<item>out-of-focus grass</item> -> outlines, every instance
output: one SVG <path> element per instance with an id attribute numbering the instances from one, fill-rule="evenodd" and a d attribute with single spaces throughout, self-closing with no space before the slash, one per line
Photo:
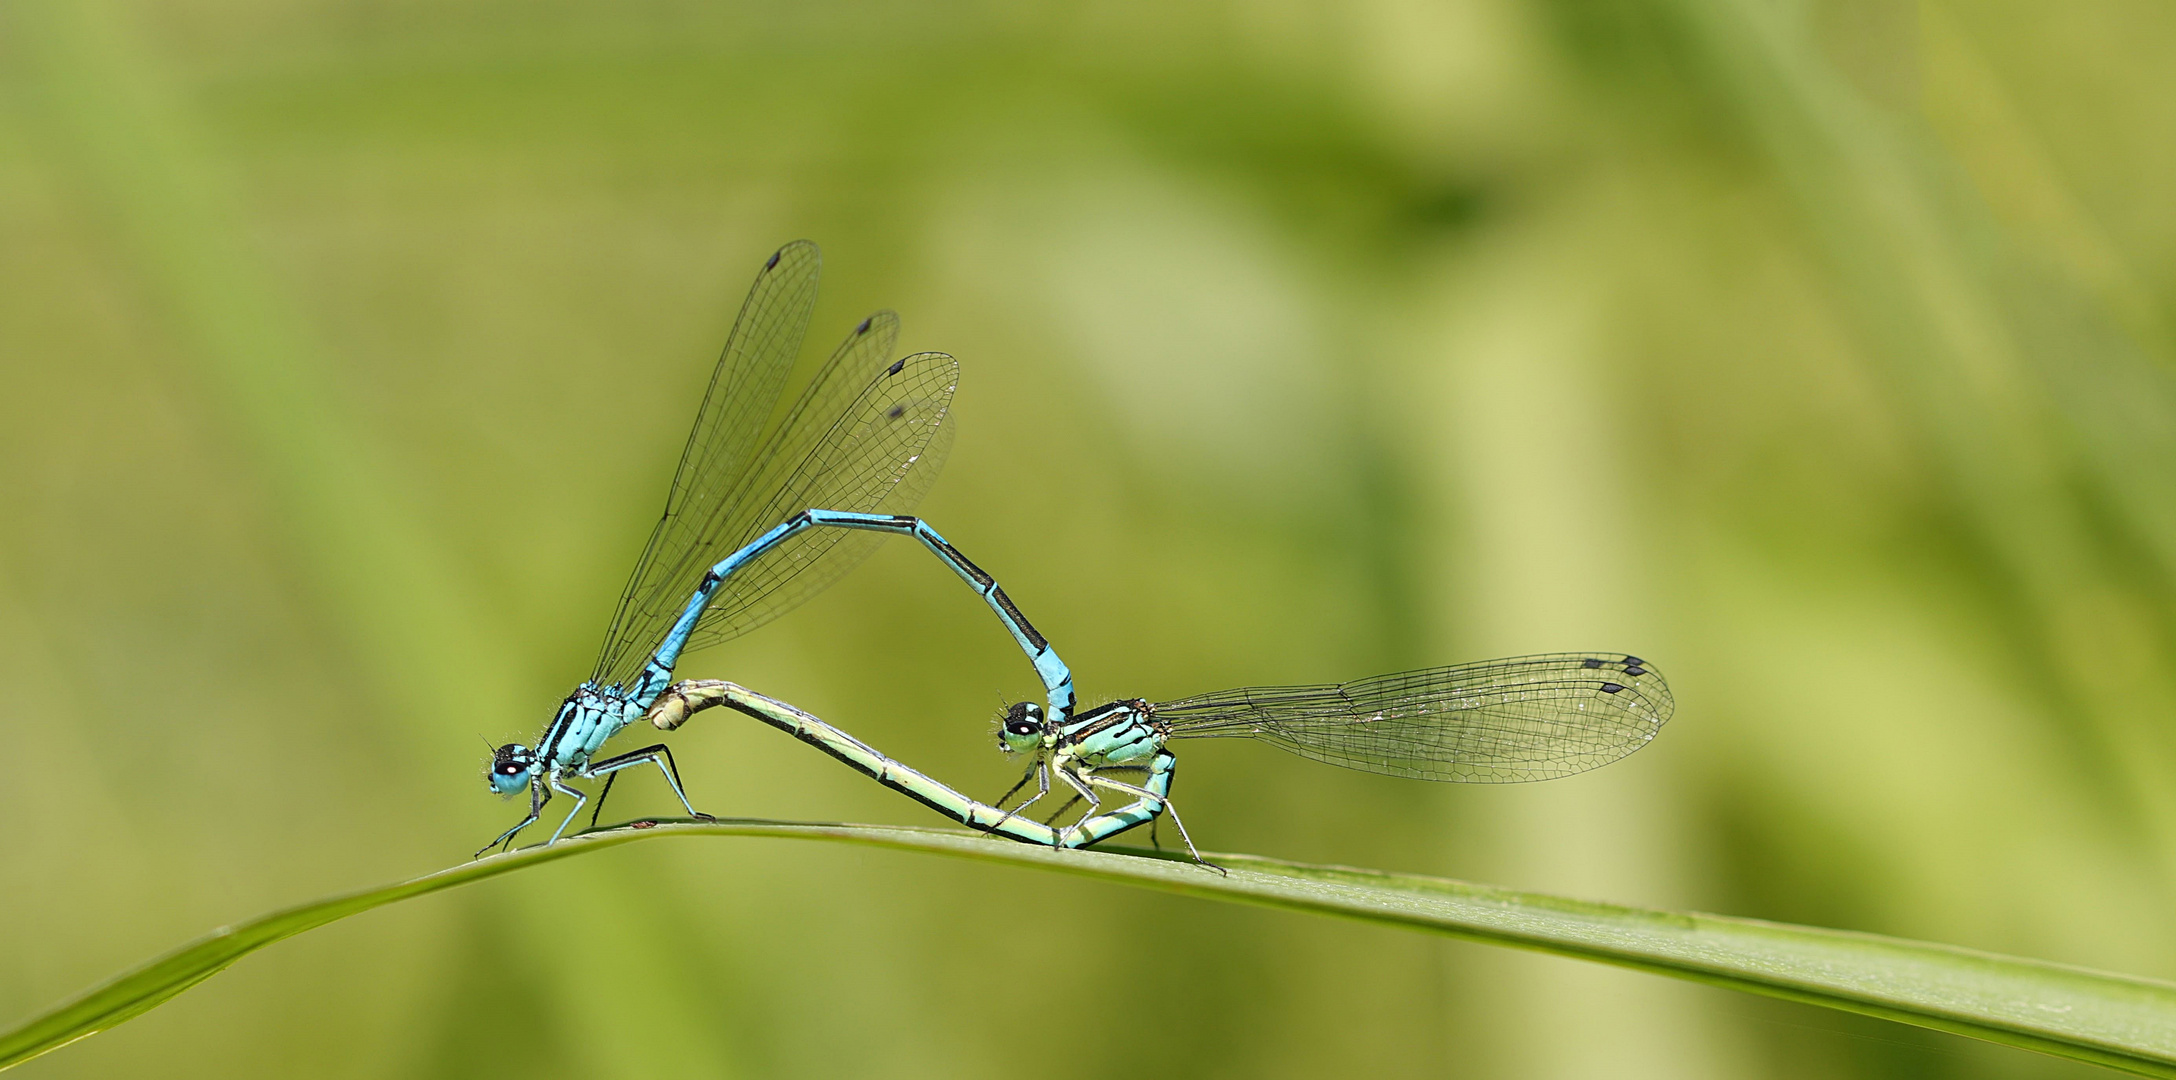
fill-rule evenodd
<path id="1" fill-rule="evenodd" d="M 791 236 L 814 236 L 832 256 L 819 338 L 880 305 L 906 313 L 908 344 L 962 356 L 961 444 L 925 511 L 1005 582 L 1097 691 L 1166 697 L 1242 683 L 1322 680 L 1488 655 L 1621 644 L 1667 663 L 1683 703 L 1668 740 L 1609 771 L 1530 789 L 1446 790 L 1338 773 L 1242 748 L 1187 757 L 1187 817 L 1216 846 L 1897 934 L 2162 976 L 2176 974 L 2172 698 L 2169 346 L 2172 16 L 2148 3 L 1911 5 L 1880 0 L 935 6 L 326 2 L 115 2 L 0 7 L 0 722 L 22 767 L 5 788 L 0 1008 L 21 1014 L 224 915 L 433 866 L 504 827 L 475 785 L 476 739 L 524 735 L 576 677 L 652 514 L 702 375 L 754 260 Z M 1031 1052 L 1017 1031 L 961 1018 L 948 1004 L 1001 985 L 1046 1002 L 1050 935 L 1008 930 L 1020 910 L 1078 940 L 1127 943 L 1103 967 L 1159 1009 L 1121 1048 L 1035 1058 L 1048 1075 L 1100 1075 L 1121 1052 L 1182 1073 L 1571 1076 L 2054 1075 L 2061 1063 L 1540 959 L 952 868 L 784 848 L 729 867 L 660 850 L 317 934 L 107 1038 L 28 1067 L 51 1074 L 832 1075 L 884 1069 L 998 1076 Z M 886 553 L 806 611 L 688 666 L 802 701 L 945 778 L 1002 789 L 981 718 L 1034 685 L 970 601 L 912 555 Z M 774 817 L 913 819 L 914 808 L 802 764 L 794 746 L 703 731 L 679 755 L 709 808 Z M 958 723 L 861 730 L 903 699 Z"/>

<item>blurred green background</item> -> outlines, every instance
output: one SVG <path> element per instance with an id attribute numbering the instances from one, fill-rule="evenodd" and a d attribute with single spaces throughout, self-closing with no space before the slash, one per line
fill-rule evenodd
<path id="1" fill-rule="evenodd" d="M 1530 651 L 1624 648 L 1659 662 L 1681 704 L 1662 740 L 1618 766 L 1546 785 L 1462 788 L 1348 773 L 1239 743 L 1191 747 L 1177 793 L 1203 846 L 1920 937 L 2162 977 L 2176 976 L 2176 334 L 2176 18 L 2165 5 L 1739 0 L 942 4 L 20 0 L 0 8 L 0 712 L 14 765 L 0 795 L 0 1013 L 11 1020 L 227 919 L 456 862 L 519 814 L 481 788 L 482 744 L 531 736 L 582 673 L 654 514 L 713 356 L 757 264 L 784 240 L 814 237 L 829 257 L 812 354 L 877 306 L 905 314 L 904 347 L 959 355 L 958 449 L 924 510 L 1059 642 L 1091 698 L 1319 680 Z M 898 1076 L 2055 1077 L 2086 1068 L 1942 1035 L 1547 957 L 898 853 L 743 841 L 641 844 L 349 921 L 268 952 L 130 1025 L 26 1066 L 24 1076 Z M 1036 685 L 984 609 L 921 551 L 896 543 L 804 610 L 682 666 L 780 695 L 985 798 L 1013 779 L 988 737 L 994 712 Z M 936 817 L 766 728 L 712 713 L 674 742 L 698 804 L 720 814 L 941 824 Z M 669 811 L 662 785 L 638 779 L 618 812 Z"/>

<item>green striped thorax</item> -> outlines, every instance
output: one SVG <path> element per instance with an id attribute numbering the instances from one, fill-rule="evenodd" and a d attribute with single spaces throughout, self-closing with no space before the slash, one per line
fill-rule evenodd
<path id="1" fill-rule="evenodd" d="M 1122 766 L 1147 760 L 1161 750 L 1169 730 L 1154 717 L 1154 707 L 1143 699 L 1128 699 L 1097 706 L 1059 725 L 1048 724 L 1041 706 L 1025 701 L 1010 707 L 999 725 L 999 748 L 1010 754 L 1052 751 L 1060 761 L 1070 759 L 1091 767 Z"/>

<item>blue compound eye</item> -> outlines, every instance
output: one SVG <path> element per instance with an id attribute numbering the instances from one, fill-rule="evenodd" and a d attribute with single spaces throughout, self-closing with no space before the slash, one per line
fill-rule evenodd
<path id="1" fill-rule="evenodd" d="M 529 748 L 518 744 L 508 744 L 498 748 L 494 753 L 491 766 L 487 774 L 487 781 L 494 792 L 504 795 L 520 791 L 528 785 L 535 767 L 535 755 Z"/>

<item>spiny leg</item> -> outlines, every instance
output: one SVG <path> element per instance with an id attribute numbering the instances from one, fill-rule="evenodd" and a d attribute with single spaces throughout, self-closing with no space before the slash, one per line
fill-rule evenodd
<path id="1" fill-rule="evenodd" d="M 1001 807 L 1032 779 L 1036 778 L 1041 761 L 1031 762 L 1029 768 L 1024 771 L 1020 779 L 994 802 L 995 806 Z"/>
<path id="2" fill-rule="evenodd" d="M 1001 809 L 1004 801 L 1024 786 L 1030 777 L 1036 778 L 1039 788 L 1037 794 L 1004 814 L 990 831 L 994 831 L 1048 794 L 1050 789 L 1049 772 L 1042 758 L 1038 757 L 1029 767 L 1028 771 L 1017 784 L 996 802 Z"/>
<path id="3" fill-rule="evenodd" d="M 713 816 L 694 810 L 686 796 L 669 748 L 664 743 L 651 746 L 593 763 L 582 771 L 584 776 L 606 776 L 607 784 L 598 797 L 591 824 L 594 828 L 604 800 L 618 772 L 646 762 L 654 762 L 658 764 L 668 783 L 691 817 L 704 821 L 715 820 Z"/>
<path id="4" fill-rule="evenodd" d="M 1160 802 L 1173 819 L 1189 849 L 1190 854 L 1198 864 L 1228 876 L 1228 871 L 1202 857 L 1192 841 L 1175 806 L 1167 796 L 1159 796 L 1144 787 L 1128 784 L 1097 775 L 1091 772 L 1085 776 L 1088 783 L 1131 794 L 1139 798 Z"/>
<path id="5" fill-rule="evenodd" d="M 1106 766 L 1100 772 L 1140 773 L 1146 776 L 1154 774 L 1150 766 L 1143 765 Z M 1160 821 L 1161 813 L 1149 819 L 1152 847 L 1159 852 L 1162 850 L 1157 834 L 1157 826 Z M 1160 804 L 1165 800 L 1150 795 L 1149 797 Z"/>
<path id="6" fill-rule="evenodd" d="M 1089 804 L 1088 814 L 1093 815 L 1101 806 L 1100 800 L 1084 780 L 1083 776 L 1077 776 L 1073 768 L 1060 767 L 1055 770 L 1062 779 L 1077 792 L 1080 798 L 1085 798 Z"/>
<path id="7" fill-rule="evenodd" d="M 550 792 L 533 780 L 531 786 L 532 801 L 528 814 L 523 820 L 477 852 L 474 857 L 479 858 L 494 847 L 510 844 L 515 835 L 539 819 L 541 809 L 551 798 Z"/>
<path id="8" fill-rule="evenodd" d="M 606 784 L 601 790 L 592 811 L 592 819 L 589 828 L 596 829 L 601 810 L 607 799 L 617 776 L 617 771 L 606 775 Z"/>
<path id="9" fill-rule="evenodd" d="M 556 768 L 546 781 L 552 790 L 568 795 L 576 800 L 575 805 L 562 824 L 546 844 L 555 844 L 563 835 L 566 829 L 578 814 L 581 807 L 589 799 L 583 792 L 564 785 Z"/>

